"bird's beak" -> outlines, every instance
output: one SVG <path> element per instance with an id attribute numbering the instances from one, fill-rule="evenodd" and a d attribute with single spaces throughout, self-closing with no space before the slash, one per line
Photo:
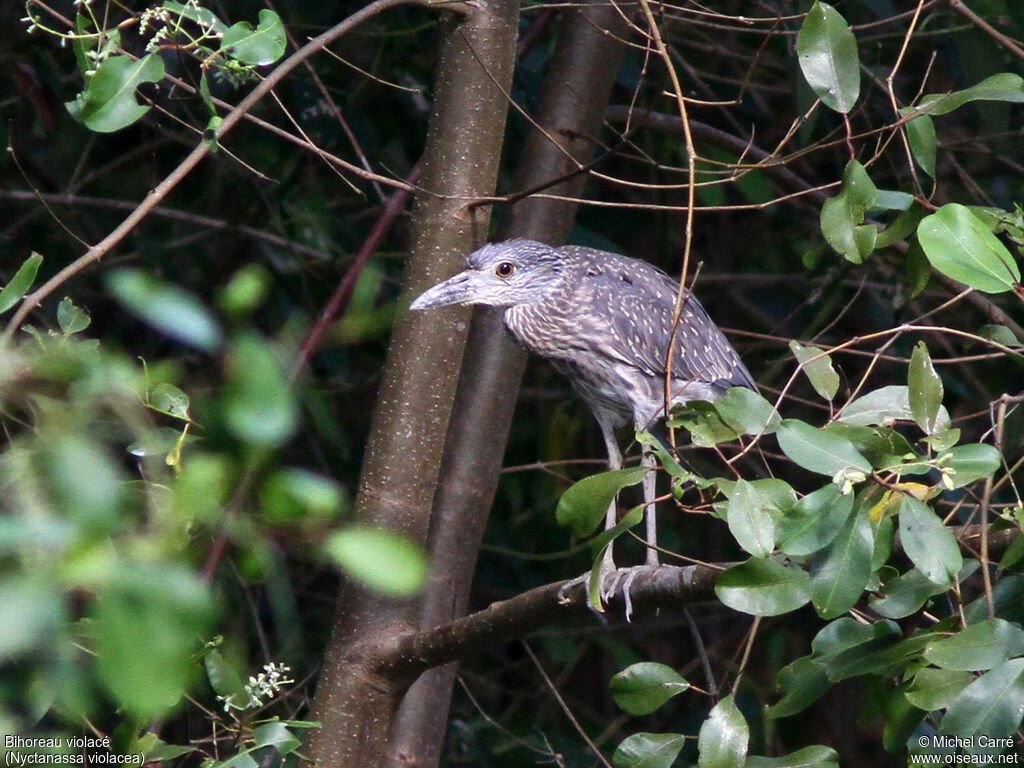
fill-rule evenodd
<path id="1" fill-rule="evenodd" d="M 466 270 L 430 288 L 413 301 L 410 306 L 410 310 L 421 310 L 457 304 L 471 303 L 474 297 L 476 285 L 473 272 Z"/>

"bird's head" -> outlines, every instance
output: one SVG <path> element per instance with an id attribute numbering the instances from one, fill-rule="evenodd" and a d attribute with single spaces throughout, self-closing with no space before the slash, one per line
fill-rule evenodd
<path id="1" fill-rule="evenodd" d="M 476 304 L 500 307 L 509 307 L 538 302 L 560 283 L 563 260 L 556 249 L 535 241 L 525 240 L 511 240 L 505 242 L 486 245 L 468 256 L 466 269 L 429 289 L 412 302 L 410 309 L 419 310 L 457 304 Z"/>

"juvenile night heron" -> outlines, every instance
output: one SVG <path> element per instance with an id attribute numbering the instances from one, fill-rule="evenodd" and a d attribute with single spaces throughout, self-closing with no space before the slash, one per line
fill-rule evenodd
<path id="1" fill-rule="evenodd" d="M 679 283 L 645 261 L 574 245 L 556 248 L 534 241 L 521 239 L 486 245 L 468 256 L 466 269 L 423 293 L 410 305 L 413 311 L 462 303 L 504 307 L 504 325 L 519 345 L 548 359 L 567 376 L 597 418 L 606 445 L 611 469 L 620 469 L 623 461 L 613 430 L 631 421 L 638 430 L 646 430 L 665 415 L 666 371 Z M 672 405 L 695 400 L 713 401 L 735 386 L 758 389 L 739 356 L 690 291 L 686 292 L 672 347 L 670 392 Z M 643 483 L 646 521 L 647 565 L 657 565 L 654 472 L 647 472 Z M 616 504 L 613 499 L 606 517 L 606 529 L 616 523 Z M 651 448 L 644 446 L 644 465 L 654 468 L 655 461 Z M 614 568 L 609 547 L 602 571 Z"/>

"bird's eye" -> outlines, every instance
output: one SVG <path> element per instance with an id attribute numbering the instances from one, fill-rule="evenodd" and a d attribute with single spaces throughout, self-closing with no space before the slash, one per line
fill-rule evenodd
<path id="1" fill-rule="evenodd" d="M 510 262 L 500 262 L 495 269 L 495 274 L 502 278 L 509 278 L 513 273 L 516 267 Z"/>

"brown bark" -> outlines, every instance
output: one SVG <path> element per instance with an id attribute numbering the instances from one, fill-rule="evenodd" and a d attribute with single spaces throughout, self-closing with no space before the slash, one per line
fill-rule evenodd
<path id="1" fill-rule="evenodd" d="M 455 271 L 472 246 L 475 222 L 464 201 L 491 194 L 496 181 L 515 48 L 518 5 L 510 0 L 481 0 L 456 6 L 462 15 L 451 18 L 441 40 L 434 101 L 420 181 L 425 192 L 417 198 L 411 247 L 404 285 L 407 298 Z M 394 328 L 373 418 L 354 514 L 358 522 L 403 533 L 415 540 L 426 543 L 430 513 L 469 318 L 463 309 L 400 316 Z M 373 663 L 379 649 L 399 634 L 416 628 L 418 607 L 415 601 L 386 599 L 347 581 L 339 592 L 334 625 L 317 690 L 313 714 L 324 726 L 312 735 L 307 754 L 325 768 L 371 767 L 380 764 L 397 704 L 412 679 Z"/>
<path id="2" fill-rule="evenodd" d="M 495 491 L 526 355 L 510 342 L 503 328 L 500 310 L 479 310 L 474 313 L 447 439 L 443 466 L 435 500 L 430 542 L 433 576 L 420 619 L 421 629 L 436 627 L 465 614 L 478 551 Z M 627 31 L 619 12 L 611 4 L 595 3 L 566 11 L 543 100 L 535 118 L 539 127 L 532 131 L 521 154 L 515 188 L 539 188 L 551 180 L 567 176 L 592 159 L 595 141 L 623 50 L 619 40 Z M 427 671 L 412 687 L 402 703 L 388 757 L 388 766 L 435 766 L 439 761 L 455 673 L 455 664 Z M 529 197 L 514 206 L 506 237 L 527 237 L 559 245 L 566 240 L 576 212 L 576 203 Z M 578 175 L 548 190 L 571 198 L 580 196 L 586 176 Z M 538 608 L 541 624 L 546 613 Z"/>

